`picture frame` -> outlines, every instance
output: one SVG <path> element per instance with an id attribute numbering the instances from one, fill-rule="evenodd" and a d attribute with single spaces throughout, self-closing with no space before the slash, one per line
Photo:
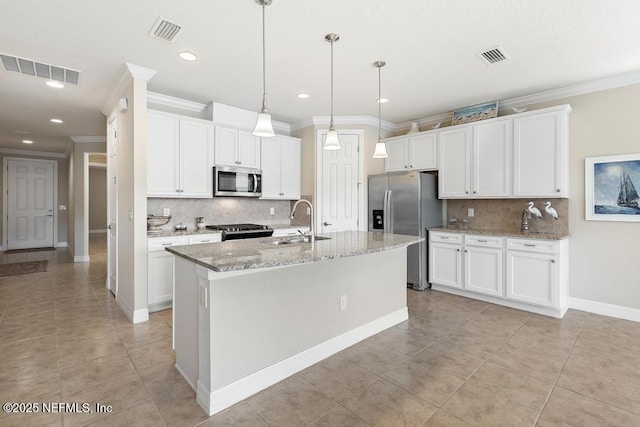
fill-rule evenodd
<path id="1" fill-rule="evenodd" d="M 459 110 L 454 110 L 452 118 L 452 125 L 456 125 L 478 121 L 497 117 L 498 111 L 498 101 L 493 101 L 463 108 Z"/>
<path id="2" fill-rule="evenodd" d="M 637 196 L 640 189 L 640 153 L 585 158 L 585 220 L 636 222 L 640 222 L 640 201 Z"/>

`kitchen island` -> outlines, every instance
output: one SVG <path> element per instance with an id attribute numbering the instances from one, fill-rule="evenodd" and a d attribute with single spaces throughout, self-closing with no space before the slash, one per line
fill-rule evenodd
<path id="1" fill-rule="evenodd" d="M 174 345 L 176 353 L 176 367 L 195 390 L 198 403 L 211 415 L 329 356 L 407 319 L 406 294 L 406 247 L 421 241 L 421 237 L 354 231 L 324 234 L 329 238 L 311 243 L 299 242 L 282 243 L 283 238 L 252 239 L 166 248 L 174 255 Z"/>

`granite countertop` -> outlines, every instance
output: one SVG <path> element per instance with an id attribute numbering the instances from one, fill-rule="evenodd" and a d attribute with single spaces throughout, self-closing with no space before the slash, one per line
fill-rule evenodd
<path id="1" fill-rule="evenodd" d="M 313 243 L 295 243 L 283 245 L 275 245 L 268 243 L 282 238 L 273 238 L 234 240 L 217 243 L 211 243 L 195 245 L 185 245 L 166 247 L 167 251 L 217 272 L 223 272 L 310 263 L 341 257 L 348 257 L 360 255 L 403 247 L 422 241 L 423 237 L 355 231 L 327 233 L 321 235 L 330 239 L 317 241 Z"/>
<path id="2" fill-rule="evenodd" d="M 544 240 L 562 240 L 570 237 L 570 234 L 536 233 L 538 232 L 524 232 L 509 230 L 492 230 L 468 228 L 452 228 L 439 226 L 441 227 L 428 227 L 428 231 L 459 233 L 477 235 L 486 235 L 506 237 L 520 238 Z"/>
<path id="3" fill-rule="evenodd" d="M 220 231 L 204 229 L 197 229 L 193 227 L 186 230 L 182 230 L 178 231 L 172 228 L 170 229 L 161 229 L 160 233 L 152 233 L 147 232 L 147 238 L 166 237 L 188 236 L 195 235 L 204 235 L 215 234 L 220 233 Z"/>

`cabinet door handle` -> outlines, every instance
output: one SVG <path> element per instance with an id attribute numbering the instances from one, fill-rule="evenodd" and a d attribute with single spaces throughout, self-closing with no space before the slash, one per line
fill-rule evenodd
<path id="1" fill-rule="evenodd" d="M 560 192 L 561 191 L 558 187 L 558 189 L 556 189 L 556 192 Z"/>
<path id="2" fill-rule="evenodd" d="M 210 240 L 202 240 L 199 242 L 204 243 L 210 242 Z"/>
<path id="3" fill-rule="evenodd" d="M 468 253 L 468 250 L 465 249 L 464 252 L 467 253 Z"/>
<path id="4" fill-rule="evenodd" d="M 413 168 L 413 165 L 408 166 L 411 168 Z"/>
<path id="5" fill-rule="evenodd" d="M 440 238 L 444 240 L 448 240 L 450 238 L 446 236 L 441 236 Z"/>
<path id="6" fill-rule="evenodd" d="M 408 168 L 406 164 L 404 167 L 406 170 Z"/>
<path id="7" fill-rule="evenodd" d="M 557 262 L 553 259 L 549 261 L 552 263 L 553 263 Z"/>
<path id="8" fill-rule="evenodd" d="M 162 243 L 162 246 L 168 246 L 173 245 L 173 243 Z"/>
<path id="9" fill-rule="evenodd" d="M 469 194 L 469 191 L 465 191 L 465 194 Z"/>
<path id="10" fill-rule="evenodd" d="M 481 243 L 486 243 L 487 241 L 488 240 L 480 239 L 477 241 Z"/>
<path id="11" fill-rule="evenodd" d="M 325 221 L 323 224 L 324 226 L 328 226 L 332 225 L 332 224 Z"/>
<path id="12" fill-rule="evenodd" d="M 536 245 L 534 244 L 524 244 L 524 246 L 529 247 L 536 247 Z"/>

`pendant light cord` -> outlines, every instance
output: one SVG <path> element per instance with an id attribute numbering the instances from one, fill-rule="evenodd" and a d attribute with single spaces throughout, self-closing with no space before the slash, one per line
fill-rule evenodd
<path id="1" fill-rule="evenodd" d="M 265 4 L 266 3 L 262 2 L 262 50 L 263 86 L 262 112 L 267 112 L 266 103 L 266 47 L 265 37 L 266 33 L 265 28 Z"/>
<path id="2" fill-rule="evenodd" d="M 330 76 L 331 84 L 331 107 L 330 114 L 331 112 L 330 125 L 329 130 L 334 130 L 333 108 L 334 88 L 333 67 L 334 69 L 333 60 L 333 44 L 334 40 L 332 38 L 330 42 L 331 48 L 331 72 Z"/>
<path id="3" fill-rule="evenodd" d="M 383 140 L 382 139 L 381 134 L 381 82 L 381 66 L 378 66 L 378 72 L 379 88 L 378 107 L 379 113 L 378 111 L 379 125 L 379 141 Z"/>

